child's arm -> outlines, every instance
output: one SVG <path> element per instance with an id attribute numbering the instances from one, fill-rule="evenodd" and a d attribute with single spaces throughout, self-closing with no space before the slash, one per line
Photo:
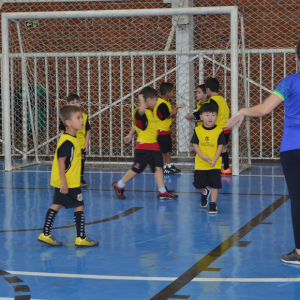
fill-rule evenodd
<path id="1" fill-rule="evenodd" d="M 210 163 L 211 167 L 214 167 L 217 160 L 221 154 L 223 146 L 222 144 L 220 145 L 218 145 L 216 153 L 214 158 Z"/>
<path id="2" fill-rule="evenodd" d="M 180 103 L 182 104 L 177 105 L 172 111 L 169 116 L 168 119 L 173 118 L 176 116 L 178 108 L 182 108 L 186 106 L 186 104 L 184 103 Z"/>
<path id="3" fill-rule="evenodd" d="M 59 157 L 58 159 L 59 175 L 60 173 L 61 183 L 60 192 L 63 194 L 67 194 L 68 192 L 68 187 L 66 178 L 65 173 L 65 163 L 66 157 Z"/>
<path id="4" fill-rule="evenodd" d="M 139 94 L 138 98 L 140 102 L 140 105 L 138 110 L 138 114 L 141 116 L 143 116 L 145 113 L 146 107 L 147 109 L 145 99 L 143 95 L 141 94 Z"/>
<path id="5" fill-rule="evenodd" d="M 199 147 L 199 145 L 195 144 L 193 144 L 194 149 L 196 153 L 201 159 L 206 161 L 210 163 L 212 162 L 210 157 L 206 156 L 203 155 Z"/>
<path id="6" fill-rule="evenodd" d="M 188 120 L 192 120 L 194 117 L 193 113 L 189 113 L 184 117 Z"/>
<path id="7" fill-rule="evenodd" d="M 135 127 L 134 129 L 133 125 L 129 133 L 124 139 L 125 144 L 129 144 L 130 143 L 135 132 Z"/>
<path id="8" fill-rule="evenodd" d="M 91 130 L 87 130 L 86 135 L 86 140 L 85 144 L 83 148 L 83 151 L 87 152 L 89 147 L 89 143 L 91 132 Z"/>

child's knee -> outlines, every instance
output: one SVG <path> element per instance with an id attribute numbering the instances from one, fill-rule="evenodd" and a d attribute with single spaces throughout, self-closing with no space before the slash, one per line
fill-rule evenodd
<path id="1" fill-rule="evenodd" d="M 75 207 L 75 212 L 82 211 L 84 211 L 84 205 L 81 205 L 83 206 Z"/>
<path id="2" fill-rule="evenodd" d="M 55 211 L 59 211 L 62 207 L 62 205 L 54 204 L 52 204 L 50 208 L 51 209 Z"/>

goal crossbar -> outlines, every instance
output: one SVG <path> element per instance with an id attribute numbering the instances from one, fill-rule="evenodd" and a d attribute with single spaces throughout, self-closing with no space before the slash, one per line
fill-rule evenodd
<path id="1" fill-rule="evenodd" d="M 231 57 L 231 115 L 235 114 L 238 110 L 238 24 L 238 10 L 237 6 L 228 6 L 224 7 L 204 7 L 182 8 L 160 9 L 120 10 L 80 11 L 41 12 L 21 13 L 1 13 L 2 47 L 3 73 L 2 81 L 3 87 L 2 91 L 3 107 L 3 119 L 5 128 L 10 128 L 10 95 L 9 48 L 9 36 L 8 32 L 10 20 L 19 21 L 17 20 L 44 19 L 100 18 L 121 17 L 140 17 L 161 16 L 217 14 L 230 14 L 230 41 L 231 47 L 230 51 Z M 237 125 L 232 129 L 232 175 L 239 175 L 239 139 Z M 10 130 L 4 130 L 4 137 L 5 171 L 12 171 L 11 156 L 11 139 Z"/>

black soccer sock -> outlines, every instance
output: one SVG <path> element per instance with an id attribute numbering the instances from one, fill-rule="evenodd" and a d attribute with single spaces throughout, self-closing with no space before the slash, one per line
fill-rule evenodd
<path id="1" fill-rule="evenodd" d="M 54 222 L 55 219 L 57 214 L 57 211 L 53 210 L 54 209 L 49 208 L 47 212 L 44 227 L 43 232 L 45 236 L 47 236 L 51 234 L 51 232 Z"/>
<path id="2" fill-rule="evenodd" d="M 74 212 L 74 220 L 76 225 L 77 233 L 77 237 L 79 237 L 83 239 L 86 237 L 85 232 L 85 225 L 84 212 L 82 211 L 76 211 L 78 212 Z"/>
<path id="3" fill-rule="evenodd" d="M 229 168 L 229 159 L 228 152 L 223 153 L 221 154 L 222 156 L 224 167 L 225 170 Z"/>

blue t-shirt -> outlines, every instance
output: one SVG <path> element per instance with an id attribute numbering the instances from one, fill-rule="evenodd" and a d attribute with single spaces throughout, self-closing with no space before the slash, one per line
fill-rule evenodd
<path id="1" fill-rule="evenodd" d="M 280 151 L 281 152 L 298 149 L 300 149 L 300 72 L 290 75 L 285 78 L 279 83 L 277 87 L 273 93 L 277 95 L 284 101 L 285 115 L 283 134 Z"/>

